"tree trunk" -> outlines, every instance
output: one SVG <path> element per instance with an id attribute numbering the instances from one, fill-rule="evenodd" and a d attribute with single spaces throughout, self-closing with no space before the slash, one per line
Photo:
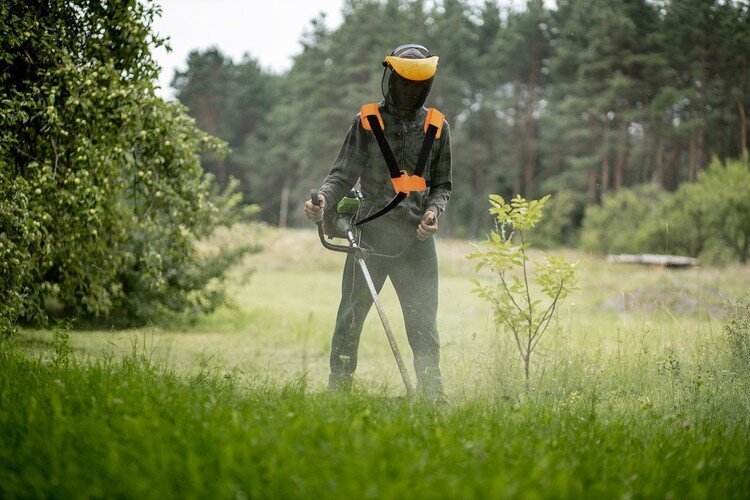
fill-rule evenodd
<path id="1" fill-rule="evenodd" d="M 689 152 L 688 175 L 688 181 L 693 183 L 695 176 L 695 138 L 693 133 L 691 131 L 689 146 Z"/>
<path id="2" fill-rule="evenodd" d="M 696 167 L 696 171 L 699 172 L 702 170 L 704 161 L 704 128 L 702 124 L 698 129 L 697 136 L 697 150 Z"/>
<path id="3" fill-rule="evenodd" d="M 675 161 L 680 153 L 679 149 L 675 148 L 670 154 L 668 159 L 664 167 L 665 173 L 668 173 L 669 175 L 665 177 L 663 185 L 667 190 L 673 191 L 676 189 L 679 182 L 678 177 L 678 173 L 679 165 Z"/>
<path id="4" fill-rule="evenodd" d="M 529 77 L 528 86 L 528 90 L 529 96 L 527 100 L 527 107 L 525 119 L 525 135 L 524 139 L 525 149 L 525 165 L 524 180 L 525 196 L 529 197 L 533 196 L 536 158 L 536 125 L 533 114 L 535 106 L 538 86 L 539 75 L 541 71 L 541 60 L 535 60 Z"/>
<path id="5" fill-rule="evenodd" d="M 740 120 L 740 153 L 742 158 L 746 161 L 748 160 L 748 145 L 747 141 L 748 133 L 748 120 L 744 104 L 741 97 L 737 96 L 737 102 L 739 110 Z"/>
<path id="6" fill-rule="evenodd" d="M 601 144 L 602 152 L 601 161 L 602 161 L 600 177 L 600 187 L 599 185 L 600 196 L 604 194 L 608 190 L 610 181 L 610 174 L 611 168 L 607 144 L 608 140 L 609 122 L 606 122 L 606 124 L 603 128 L 602 137 L 602 146 Z"/>
<path id="7" fill-rule="evenodd" d="M 282 188 L 280 198 L 279 221 L 279 228 L 283 229 L 287 227 L 289 195 L 289 189 L 288 182 L 285 180 Z"/>
<path id="8" fill-rule="evenodd" d="M 514 152 L 514 156 L 516 159 L 516 165 L 513 169 L 514 173 L 513 178 L 513 195 L 522 194 L 523 174 L 521 170 L 521 160 L 522 154 L 517 151 Z"/>
<path id="9" fill-rule="evenodd" d="M 479 228 L 482 217 L 485 212 L 484 207 L 485 200 L 483 194 L 485 190 L 484 181 L 484 173 L 482 168 L 477 167 L 473 169 L 473 191 L 471 216 L 469 232 L 469 236 L 473 238 L 477 237 L 479 233 Z"/>
<path id="10" fill-rule="evenodd" d="M 605 153 L 602 159 L 601 177 L 600 188 L 600 193 L 603 195 L 607 190 L 609 186 L 610 166 L 609 156 Z"/>
<path id="11" fill-rule="evenodd" d="M 664 166 L 663 162 L 664 148 L 664 141 L 662 137 L 659 137 L 657 148 L 655 155 L 655 169 L 652 175 L 652 182 L 658 183 L 664 186 Z"/>
<path id="12" fill-rule="evenodd" d="M 614 169 L 614 190 L 619 190 L 623 183 L 624 179 L 624 169 L 627 153 L 627 142 L 628 138 L 627 131 L 627 121 L 622 120 L 618 132 L 618 145 L 616 159 Z"/>
<path id="13" fill-rule="evenodd" d="M 523 356 L 524 368 L 524 372 L 525 382 L 528 387 L 529 377 L 529 368 L 530 362 L 529 355 L 525 356 Z"/>
<path id="14" fill-rule="evenodd" d="M 643 161 L 641 177 L 641 181 L 644 183 L 648 182 L 650 176 L 650 172 L 652 157 L 652 155 L 647 153 L 644 158 Z"/>

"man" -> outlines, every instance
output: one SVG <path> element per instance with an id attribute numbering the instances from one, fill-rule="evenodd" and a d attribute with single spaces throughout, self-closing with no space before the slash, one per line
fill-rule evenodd
<path id="1" fill-rule="evenodd" d="M 432 143 L 422 176 L 430 188 L 408 192 L 409 195 L 388 212 L 361 225 L 361 241 L 379 253 L 393 255 L 403 251 L 395 260 L 370 255 L 367 262 L 376 289 L 380 292 L 386 278 L 389 277 L 397 293 L 405 321 L 406 333 L 414 356 L 418 393 L 437 398 L 443 392 L 439 363 L 439 338 L 436 323 L 438 301 L 438 266 L 433 235 L 438 230 L 438 218 L 445 210 L 452 188 L 450 133 L 448 125 L 437 111 L 440 130 Z M 428 109 L 423 106 L 432 85 L 438 59 L 422 46 L 413 44 L 398 46 L 383 63 L 385 67 L 381 89 L 385 98 L 376 106 L 383 133 L 400 169 L 406 171 L 407 178 L 414 173 L 427 131 Z M 333 209 L 358 181 L 364 198 L 356 218 L 361 221 L 387 207 L 394 197 L 393 165 L 389 165 L 369 123 L 363 119 L 364 108 L 352 123 L 342 147 L 319 191 L 319 208 L 307 200 L 305 210 L 308 218 L 315 223 L 323 218 L 323 210 Z M 342 296 L 333 333 L 330 366 L 329 391 L 347 391 L 357 365 L 357 354 L 363 322 L 373 302 L 361 272 L 351 254 L 347 258 L 342 281 Z M 383 91 L 382 84 L 389 69 L 387 91 Z"/>

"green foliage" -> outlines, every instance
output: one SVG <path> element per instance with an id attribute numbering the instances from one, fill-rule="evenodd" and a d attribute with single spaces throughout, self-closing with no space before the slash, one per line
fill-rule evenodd
<path id="1" fill-rule="evenodd" d="M 598 203 L 606 193 L 651 181 L 672 192 L 684 181 L 694 181 L 714 154 L 722 158 L 741 158 L 750 140 L 750 55 L 746 39 L 750 38 L 750 8 L 743 2 L 712 0 L 627 1 L 573 0 L 512 2 L 513 8 L 496 1 L 357 0 L 344 2 L 342 24 L 332 29 L 321 16 L 312 21 L 289 71 L 280 76 L 263 73 L 251 59 L 235 63 L 214 49 L 188 56 L 188 70 L 175 75 L 176 92 L 202 127 L 228 141 L 235 152 L 223 160 L 205 158 L 220 179 L 230 171 L 242 179 L 246 197 L 262 206 L 262 220 L 277 224 L 288 211 L 290 225 L 306 223 L 299 207 L 311 186 L 319 185 L 341 144 L 344 133 L 361 104 L 381 99 L 381 61 L 395 46 L 408 42 L 422 42 L 440 57 L 440 66 L 427 105 L 442 109 L 451 125 L 455 167 L 452 200 L 440 229 L 455 236 L 479 237 L 491 223 L 483 204 L 489 193 L 532 197 L 565 189 L 584 204 Z M 538 243 L 572 242 L 539 228 Z M 247 120 L 234 120 L 235 114 L 247 112 Z M 248 74 L 238 78 L 238 69 L 245 68 Z"/>
<path id="2" fill-rule="evenodd" d="M 584 249 L 602 254 L 611 253 L 637 253 L 653 251 L 663 254 L 665 246 L 654 242 L 654 232 L 652 224 L 654 214 L 658 214 L 665 194 L 657 185 L 649 184 L 630 189 L 622 189 L 603 198 L 602 204 L 589 206 L 586 210 L 581 231 L 581 245 Z"/>
<path id="3" fill-rule="evenodd" d="M 225 145 L 197 129 L 182 105 L 162 101 L 154 92 L 157 68 L 149 52 L 165 43 L 151 34 L 151 24 L 159 8 L 139 2 L 114 3 L 53 1 L 45 5 L 16 1 L 2 3 L 3 19 L 10 19 L 0 36 L 0 57 L 6 64 L 0 94 L 0 193 L 0 328 L 7 329 L 19 320 L 44 324 L 49 314 L 138 322 L 152 320 L 159 305 L 173 311 L 208 309 L 218 304 L 222 295 L 206 289 L 242 251 L 199 254 L 195 241 L 208 237 L 217 226 L 227 225 L 247 214 L 238 208 L 239 199 L 234 184 L 219 194 L 202 170 L 196 154 L 202 151 L 222 151 Z"/>
<path id="4" fill-rule="evenodd" d="M 584 196 L 569 190 L 560 190 L 552 196 L 546 205 L 545 216 L 539 221 L 533 233 L 529 235 L 529 240 L 535 247 L 542 248 L 567 247 L 571 248 L 577 246 L 580 226 L 582 221 L 585 204 Z"/>
<path id="5" fill-rule="evenodd" d="M 246 199 L 254 201 L 264 201 L 262 186 L 248 181 L 255 180 L 252 172 L 263 167 L 264 155 L 260 146 L 269 135 L 267 118 L 271 108 L 280 95 L 276 90 L 279 77 L 262 70 L 257 61 L 247 56 L 236 64 L 214 47 L 203 51 L 192 51 L 188 56 L 185 70 L 176 72 L 172 81 L 176 97 L 188 107 L 188 111 L 196 120 L 197 126 L 208 133 L 226 140 L 231 150 L 228 154 L 217 155 L 212 150 L 202 154 L 202 164 L 205 170 L 215 175 L 224 186 L 234 177 L 240 181 L 240 187 Z"/>
<path id="6" fill-rule="evenodd" d="M 699 177 L 698 183 L 702 190 L 702 203 L 709 208 L 709 220 L 716 234 L 727 247 L 731 249 L 735 257 L 743 263 L 747 263 L 750 259 L 750 162 L 728 160 L 725 164 L 715 159 Z"/>
<path id="7" fill-rule="evenodd" d="M 683 183 L 676 192 L 666 196 L 663 200 L 661 210 L 661 218 L 653 217 L 651 224 L 654 235 L 653 241 L 664 241 L 666 253 L 675 253 L 680 255 L 699 256 L 707 249 L 715 246 L 711 237 L 713 233 L 711 215 L 712 208 L 707 203 L 704 186 L 694 183 Z"/>
<path id="8" fill-rule="evenodd" d="M 708 261 L 737 260 L 744 263 L 750 258 L 750 163 L 730 160 L 724 164 L 716 158 L 694 183 L 684 183 L 673 193 L 665 193 L 652 184 L 632 189 L 623 189 L 612 195 L 605 196 L 602 205 L 587 208 L 581 233 L 581 244 L 585 249 L 600 253 L 673 253 L 704 258 Z"/>
<path id="9" fill-rule="evenodd" d="M 518 196 L 507 203 L 500 195 L 490 195 L 491 213 L 495 218 L 496 226 L 482 246 L 478 246 L 468 258 L 478 260 L 477 271 L 486 266 L 499 282 L 489 285 L 483 285 L 474 279 L 476 294 L 491 304 L 497 327 L 508 330 L 513 336 L 524 364 L 524 375 L 528 382 L 531 356 L 548 327 L 557 307 L 576 287 L 575 266 L 560 256 L 545 257 L 544 261 L 534 266 L 535 281 L 541 292 L 532 294 L 528 272 L 530 262 L 527 252 L 529 245 L 525 234 L 534 228 L 542 218 L 542 211 L 550 196 L 546 196 L 539 200 L 528 201 Z"/>
<path id="10" fill-rule="evenodd" d="M 727 303 L 726 308 L 727 316 L 725 320 L 723 329 L 727 337 L 735 369 L 746 373 L 750 373 L 750 296 L 745 296 L 737 299 L 733 302 Z"/>

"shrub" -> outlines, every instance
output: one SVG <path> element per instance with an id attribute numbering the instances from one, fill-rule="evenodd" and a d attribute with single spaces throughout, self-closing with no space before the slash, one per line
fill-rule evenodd
<path id="1" fill-rule="evenodd" d="M 750 258 L 750 163 L 746 161 L 730 160 L 722 164 L 718 159 L 714 159 L 705 171 L 699 175 L 698 184 L 700 188 L 697 192 L 700 197 L 699 203 L 707 208 L 707 215 L 713 236 L 731 250 L 734 257 L 743 263 L 747 263 Z"/>
<path id="2" fill-rule="evenodd" d="M 702 257 L 711 262 L 732 259 L 747 263 L 750 258 L 750 163 L 730 159 L 725 164 L 715 158 L 695 183 L 684 183 L 672 194 L 666 193 L 653 185 L 645 185 L 630 189 L 621 189 L 616 193 L 605 196 L 602 205 L 587 207 L 582 229 L 581 244 L 585 249 L 599 253 L 637 252 L 670 253 Z"/>
<path id="3" fill-rule="evenodd" d="M 18 319 L 45 324 L 49 313 L 99 319 L 126 317 L 137 323 L 152 319 L 157 305 L 176 311 L 212 308 L 221 301 L 221 294 L 206 289 L 242 251 L 199 255 L 195 241 L 208 237 L 217 226 L 230 224 L 245 215 L 234 185 L 220 194 L 212 188 L 212 180 L 204 175 L 196 155 L 203 150 L 224 151 L 223 143 L 201 132 L 179 104 L 165 102 L 154 94 L 158 69 L 149 52 L 165 43 L 151 34 L 151 24 L 158 8 L 137 2 L 52 1 L 41 3 L 13 0 L 0 4 L 0 17 L 7 21 L 0 37 L 0 58 L 5 66 L 0 78 L 0 262 L 0 328 L 8 330 Z"/>
<path id="4" fill-rule="evenodd" d="M 665 197 L 658 219 L 652 225 L 654 233 L 652 241 L 662 241 L 667 253 L 673 253 L 696 257 L 709 247 L 709 236 L 711 232 L 710 211 L 704 201 L 704 187 L 695 183 L 682 183 L 674 193 Z"/>
<path id="5" fill-rule="evenodd" d="M 586 209 L 581 232 L 581 245 L 584 249 L 598 253 L 634 253 L 664 251 L 664 245 L 654 241 L 656 219 L 653 214 L 660 214 L 662 200 L 667 195 L 657 185 L 649 184 L 630 189 L 621 189 L 615 193 L 605 195 L 601 205 L 590 206 Z"/>
<path id="6" fill-rule="evenodd" d="M 538 248 L 551 248 L 564 246 L 569 247 L 577 245 L 578 241 L 579 231 L 583 216 L 585 204 L 583 195 L 567 190 L 560 190 L 552 196 L 546 206 L 545 215 L 539 222 L 533 233 L 529 235 L 529 240 Z"/>

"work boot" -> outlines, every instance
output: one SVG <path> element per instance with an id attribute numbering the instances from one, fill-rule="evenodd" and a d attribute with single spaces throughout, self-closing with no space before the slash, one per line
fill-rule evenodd
<path id="1" fill-rule="evenodd" d="M 330 373 L 327 389 L 329 393 L 345 395 L 350 393 L 353 380 L 352 374 L 344 373 Z"/>
<path id="2" fill-rule="evenodd" d="M 443 391 L 442 378 L 438 369 L 431 369 L 417 375 L 417 379 L 416 394 L 420 399 L 434 403 L 440 404 L 448 401 Z"/>

